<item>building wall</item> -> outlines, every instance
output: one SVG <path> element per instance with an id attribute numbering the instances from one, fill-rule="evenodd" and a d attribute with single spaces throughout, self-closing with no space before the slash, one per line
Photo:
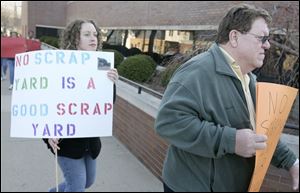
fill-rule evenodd
<path id="1" fill-rule="evenodd" d="M 166 152 L 167 147 L 167 143 L 163 139 L 156 135 L 153 128 L 154 124 L 154 118 L 144 112 L 136 107 L 132 105 L 125 100 L 118 96 L 116 102 L 114 106 L 113 131 L 113 135 L 119 139 L 150 171 L 157 177 L 161 180 L 161 173 L 164 159 Z"/>
<path id="2" fill-rule="evenodd" d="M 117 2 L 119 1 L 109 2 L 104 1 L 96 3 L 92 2 L 76 2 L 74 1 L 68 5 L 67 20 L 72 20 L 79 16 L 79 17 L 95 19 L 101 27 L 116 28 L 129 28 L 127 27 L 136 28 L 146 28 L 150 29 L 159 28 L 159 26 L 176 26 L 199 25 L 209 25 L 218 23 L 220 18 L 213 15 L 220 13 L 220 9 L 224 9 L 226 7 L 232 6 L 232 3 L 228 2 L 198 2 L 194 1 L 190 2 L 177 1 L 177 2 L 168 1 L 158 2 L 138 1 Z"/>
<path id="3" fill-rule="evenodd" d="M 28 29 L 29 22 L 28 19 L 28 1 L 22 1 L 21 17 L 21 31 L 22 29 L 21 33 L 23 37 L 27 37 L 28 31 L 31 31 L 29 30 Z"/>
<path id="4" fill-rule="evenodd" d="M 273 26 L 277 26 L 286 27 L 289 19 L 294 18 L 294 29 L 299 30 L 299 1 L 173 1 L 97 1 L 25 1 L 24 11 L 22 10 L 27 21 L 23 21 L 22 29 L 33 30 L 38 25 L 57 27 L 63 28 L 70 22 L 76 19 L 94 19 L 101 28 L 112 29 L 145 29 L 178 30 L 216 30 L 220 20 L 231 6 L 241 3 L 253 4 L 267 9 L 274 19 Z"/>
<path id="5" fill-rule="evenodd" d="M 193 30 L 216 29 L 220 20 L 227 10 L 234 5 L 241 3 L 253 4 L 265 8 L 273 15 L 275 20 L 274 25 L 280 24 L 285 26 L 286 22 L 285 19 L 290 17 L 282 17 L 282 15 L 288 15 L 291 10 L 295 10 L 292 17 L 295 18 L 295 29 L 299 28 L 299 1 L 173 1 L 112 1 L 59 1 L 27 1 L 23 12 L 25 17 L 28 13 L 28 29 L 32 29 L 36 25 L 58 26 L 63 27 L 72 20 L 80 18 L 85 19 L 94 19 L 102 28 L 119 29 L 170 29 Z M 289 9 L 287 12 L 286 6 Z"/>
<path id="6" fill-rule="evenodd" d="M 216 29 L 220 20 L 227 10 L 234 5 L 241 3 L 245 3 L 254 4 L 262 7 L 268 10 L 271 14 L 274 13 L 284 6 L 290 5 L 299 10 L 299 2 L 285 1 L 262 1 L 257 2 L 253 1 L 173 1 L 116 1 L 112 2 L 106 1 L 97 2 L 85 1 L 72 1 L 67 4 L 67 22 L 77 18 L 87 18 L 96 20 L 100 27 L 104 28 L 125 29 L 187 29 L 195 30 L 210 29 Z M 298 21 L 294 22 L 298 25 Z M 278 21 L 281 18 L 277 18 Z"/>
<path id="7" fill-rule="evenodd" d="M 53 28 L 64 28 L 66 25 L 66 17 L 67 1 L 23 1 L 22 4 L 22 18 L 24 15 L 25 21 L 23 18 L 22 23 L 24 31 L 28 31 L 23 33 L 26 33 L 31 30 L 36 34 L 36 27 L 37 25 L 42 26 Z"/>
<path id="8" fill-rule="evenodd" d="M 162 181 L 161 175 L 163 164 L 167 149 L 168 143 L 155 133 L 154 127 L 154 118 L 128 102 L 121 97 L 117 97 L 116 103 L 114 107 L 114 116 L 113 135 L 119 139 L 153 174 Z M 280 169 L 271 166 L 268 170 L 260 191 L 263 192 L 278 192 L 276 191 L 285 192 L 292 192 L 291 178 L 286 170 Z M 295 137 L 297 139 L 294 142 L 289 139 L 283 140 L 290 142 L 287 144 L 291 147 L 295 146 L 294 149 L 295 153 L 299 152 L 299 138 Z"/>

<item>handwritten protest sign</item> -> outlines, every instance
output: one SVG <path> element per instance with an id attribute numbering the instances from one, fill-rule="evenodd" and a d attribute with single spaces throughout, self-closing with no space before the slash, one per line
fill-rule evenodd
<path id="1" fill-rule="evenodd" d="M 264 178 L 270 163 L 272 157 L 284 126 L 287 119 L 292 106 L 297 94 L 297 89 L 282 85 L 275 84 L 269 83 L 258 83 L 256 89 L 256 95 L 257 100 L 256 107 L 256 132 L 259 134 L 264 134 L 268 136 L 267 144 L 267 148 L 264 150 L 256 150 L 256 158 L 255 167 L 251 182 L 248 191 L 251 192 L 257 192 L 259 191 Z"/>
<path id="2" fill-rule="evenodd" d="M 103 52 L 60 50 L 45 50 L 43 51 L 36 51 L 17 54 L 15 58 L 15 73 L 14 86 L 12 94 L 11 115 L 11 137 L 42 138 L 70 138 L 104 136 L 112 136 L 113 94 L 113 82 L 107 78 L 107 71 L 114 66 L 114 55 L 110 52 Z"/>

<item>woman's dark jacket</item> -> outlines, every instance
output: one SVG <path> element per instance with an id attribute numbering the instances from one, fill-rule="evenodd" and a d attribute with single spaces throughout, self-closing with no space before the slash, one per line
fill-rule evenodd
<path id="1" fill-rule="evenodd" d="M 71 138 L 61 139 L 61 140 L 58 145 L 61 148 L 58 152 L 58 156 L 62 156 L 74 159 L 78 159 L 82 158 L 85 152 L 88 152 L 94 160 L 99 155 L 101 148 L 101 142 L 100 137 L 94 137 L 92 138 Z M 43 140 L 47 145 L 47 146 L 51 151 L 54 155 L 54 153 L 49 143 L 48 144 L 48 139 L 43 139 Z M 116 98 L 116 87 L 114 84 L 114 89 L 113 102 L 115 102 Z"/>

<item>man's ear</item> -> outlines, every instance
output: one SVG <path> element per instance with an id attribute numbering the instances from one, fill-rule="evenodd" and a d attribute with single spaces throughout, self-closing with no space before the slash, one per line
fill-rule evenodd
<path id="1" fill-rule="evenodd" d="M 236 30 L 231 30 L 229 34 L 229 42 L 232 47 L 235 48 L 238 46 L 238 31 Z"/>

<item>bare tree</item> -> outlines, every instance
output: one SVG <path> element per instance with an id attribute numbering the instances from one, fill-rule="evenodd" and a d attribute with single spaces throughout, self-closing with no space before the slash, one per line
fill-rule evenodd
<path id="1" fill-rule="evenodd" d="M 12 24 L 13 24 L 11 16 L 11 14 L 8 9 L 7 6 L 3 5 L 1 1 L 1 31 L 5 33 L 7 32 L 7 30 L 12 28 Z"/>
<path id="2" fill-rule="evenodd" d="M 270 34 L 271 34 L 271 41 L 270 39 L 271 48 L 267 52 L 265 60 L 265 63 L 263 67 L 255 71 L 258 76 L 258 80 L 264 81 L 268 81 L 283 84 L 297 88 L 299 88 L 299 34 L 299 3 L 298 6 L 290 4 L 285 5 L 281 4 L 279 5 L 274 5 L 272 10 L 269 12 L 272 14 L 273 22 L 274 26 L 272 26 Z"/>
<path id="3" fill-rule="evenodd" d="M 20 32 L 21 28 L 21 19 L 19 15 L 18 14 L 18 8 L 20 8 L 20 5 L 19 7 L 15 1 L 13 6 L 12 3 L 7 1 L 1 1 L 1 30 L 3 33 L 7 33 L 7 31 L 13 31 Z"/>

